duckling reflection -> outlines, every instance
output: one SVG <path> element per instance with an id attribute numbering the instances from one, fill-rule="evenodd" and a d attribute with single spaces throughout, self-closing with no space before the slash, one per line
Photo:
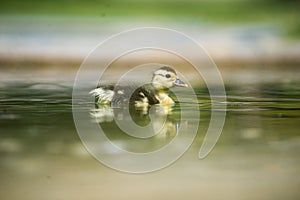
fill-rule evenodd
<path id="1" fill-rule="evenodd" d="M 91 109 L 90 113 L 91 117 L 94 121 L 95 123 L 112 122 L 114 119 L 114 112 L 112 108 L 108 105 L 101 105 L 101 106 L 94 108 L 96 109 Z"/>
<path id="2" fill-rule="evenodd" d="M 170 142 L 177 134 L 180 126 L 186 126 L 186 123 L 181 123 L 181 118 L 180 113 L 174 112 L 173 111 L 174 106 L 170 105 L 153 105 L 151 109 L 133 106 L 121 107 L 114 108 L 105 106 L 95 109 L 91 110 L 91 116 L 96 123 L 100 123 L 100 125 L 103 130 L 108 138 L 122 148 L 134 152 L 147 152 L 159 149 Z M 127 133 L 124 133 L 117 125 L 116 121 L 121 121 L 123 120 L 126 124 L 126 120 L 131 120 L 139 126 L 143 127 L 150 124 L 155 132 L 152 137 L 145 138 L 141 138 L 133 137 Z M 128 116 L 128 111 L 129 109 L 130 116 Z"/>

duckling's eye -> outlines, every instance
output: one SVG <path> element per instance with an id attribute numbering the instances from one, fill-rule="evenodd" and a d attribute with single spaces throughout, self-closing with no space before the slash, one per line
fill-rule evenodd
<path id="1" fill-rule="evenodd" d="M 166 78 L 170 78 L 172 76 L 170 74 L 166 74 L 165 76 Z"/>

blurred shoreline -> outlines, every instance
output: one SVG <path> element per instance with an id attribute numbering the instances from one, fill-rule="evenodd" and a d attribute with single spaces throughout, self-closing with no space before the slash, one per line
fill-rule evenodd
<path id="1" fill-rule="evenodd" d="M 144 27 L 161 27 L 176 30 L 189 36 L 199 43 L 208 54 L 204 60 L 210 57 L 218 68 L 226 84 L 286 83 L 299 82 L 300 70 L 300 40 L 294 40 L 282 37 L 276 27 L 270 24 L 262 24 L 226 25 L 202 23 L 196 23 L 192 21 L 153 20 L 112 18 L 44 16 L 14 16 L 6 15 L 0 17 L 0 58 L 1 82 L 27 81 L 54 82 L 65 82 L 72 84 L 81 65 L 95 47 L 108 38 L 123 31 Z M 188 75 L 191 81 L 198 82 L 199 77 L 185 60 L 167 52 L 147 52 L 140 51 L 124 56 L 120 59 L 115 60 L 113 66 L 108 74 L 108 78 L 112 80 L 120 74 L 122 70 L 129 69 L 138 65 L 148 63 L 159 63 L 171 65 Z M 92 62 L 93 68 L 86 76 L 87 83 L 90 79 L 88 74 L 99 73 L 99 69 L 105 68 L 104 61 L 106 57 L 99 55 Z M 191 56 L 206 56 L 202 53 L 193 52 L 187 49 Z M 107 57 L 114 48 L 119 48 L 118 44 L 105 52 Z M 185 47 L 183 41 L 175 41 L 178 47 Z"/>
<path id="2" fill-rule="evenodd" d="M 250 23 L 243 25 L 220 25 L 189 21 L 155 20 L 136 19 L 136 18 L 123 19 L 117 18 L 75 17 L 31 16 L 19 16 L 1 15 L 0 20 L 1 27 L 0 34 L 0 65 L 2 69 L 8 66 L 21 65 L 28 67 L 39 67 L 53 65 L 58 65 L 66 67 L 74 66 L 78 67 L 93 49 L 108 38 L 123 31 L 144 27 L 158 27 L 172 29 L 180 32 L 189 36 L 199 43 L 204 48 L 219 67 L 261 66 L 261 65 L 289 67 L 300 65 L 300 40 L 290 39 L 282 37 L 277 27 L 271 24 Z M 176 45 L 180 47 L 185 45 L 178 41 Z M 196 52 L 190 52 L 194 56 L 198 56 Z M 131 62 L 131 57 L 127 62 Z"/>

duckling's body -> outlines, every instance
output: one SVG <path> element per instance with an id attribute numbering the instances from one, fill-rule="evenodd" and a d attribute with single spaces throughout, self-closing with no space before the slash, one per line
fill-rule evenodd
<path id="1" fill-rule="evenodd" d="M 175 70 L 169 67 L 165 66 L 155 71 L 153 75 L 152 82 L 144 85 L 138 88 L 132 93 L 132 87 L 128 86 L 101 86 L 95 89 L 90 92 L 92 94 L 96 97 L 96 103 L 104 105 L 113 103 L 114 104 L 125 104 L 129 103 L 138 106 L 145 106 L 157 104 L 163 105 L 167 105 L 174 104 L 173 99 L 169 95 L 169 88 L 176 86 L 183 87 L 187 87 L 187 85 L 178 78 Z"/>

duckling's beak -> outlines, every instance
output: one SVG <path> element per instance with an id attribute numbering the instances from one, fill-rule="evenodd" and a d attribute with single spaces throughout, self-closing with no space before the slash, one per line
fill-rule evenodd
<path id="1" fill-rule="evenodd" d="M 188 85 L 182 81 L 178 78 L 177 78 L 175 82 L 173 84 L 174 86 L 181 87 L 188 87 Z"/>

